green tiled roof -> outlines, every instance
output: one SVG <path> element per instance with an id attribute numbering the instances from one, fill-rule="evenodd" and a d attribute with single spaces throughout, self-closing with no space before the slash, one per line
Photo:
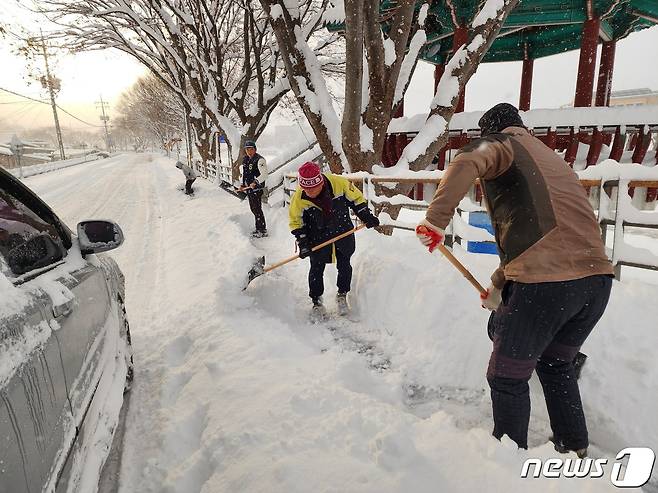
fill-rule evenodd
<path id="1" fill-rule="evenodd" d="M 586 0 L 521 0 L 516 8 L 508 17 L 499 35 L 485 57 L 484 62 L 497 62 L 523 60 L 525 45 L 530 58 L 539 58 L 572 50 L 579 49 L 583 22 L 587 19 Z M 454 14 L 460 24 L 468 26 L 483 4 L 485 0 L 435 0 L 430 8 L 426 25 L 428 43 L 421 54 L 421 59 L 433 63 L 443 63 L 452 51 L 453 15 L 447 4 L 454 6 Z M 658 24 L 658 0 L 593 0 L 594 15 L 602 17 L 600 33 L 604 40 L 619 40 L 633 32 Z M 383 30 L 387 30 L 387 14 L 394 12 L 396 0 L 382 0 L 380 9 L 383 21 Z M 333 31 L 340 31 L 345 27 L 339 23 L 326 26 Z"/>

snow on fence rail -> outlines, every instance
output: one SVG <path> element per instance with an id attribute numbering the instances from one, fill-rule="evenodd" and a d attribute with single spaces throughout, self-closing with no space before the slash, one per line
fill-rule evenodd
<path id="1" fill-rule="evenodd" d="M 631 245 L 625 235 L 625 228 L 658 229 L 658 210 L 640 210 L 634 204 L 645 206 L 641 191 L 658 186 L 658 167 L 619 164 L 612 160 L 579 172 L 581 184 L 590 190 L 590 201 L 598 215 L 604 241 L 606 241 L 609 226 L 613 229 L 612 245 L 608 252 L 615 267 L 618 280 L 621 274 L 621 266 L 629 266 L 654 270 L 658 270 L 658 255 L 649 250 Z M 370 207 L 389 204 L 412 210 L 427 210 L 429 203 L 424 200 L 415 200 L 401 194 L 390 197 L 377 194 L 376 185 L 406 183 L 438 186 L 442 178 L 443 171 L 431 171 L 391 177 L 361 173 L 344 176 L 361 187 Z M 478 242 L 493 242 L 494 238 L 487 230 L 470 225 L 464 217 L 463 212 L 477 212 L 485 210 L 478 199 L 477 182 L 459 205 L 447 230 L 446 243 L 469 241 Z M 382 225 L 413 231 L 416 225 L 393 219 L 387 214 L 381 211 L 379 217 Z M 284 178 L 284 207 L 290 204 L 290 198 L 296 187 L 297 175 L 287 174 Z M 620 189 L 627 193 L 619 193 Z"/>
<path id="2" fill-rule="evenodd" d="M 658 139 L 658 105 L 629 105 L 625 106 L 580 108 L 540 109 L 521 112 L 522 118 L 527 127 L 550 148 L 563 150 L 566 162 L 574 163 L 579 155 L 579 145 L 588 151 L 582 158 L 584 166 L 594 165 L 600 161 L 607 159 L 640 163 L 646 160 L 658 163 L 658 145 L 654 144 L 652 155 L 649 153 L 652 143 Z M 446 154 L 451 149 L 458 149 L 472 139 L 480 136 L 478 121 L 483 111 L 456 113 L 449 123 L 449 144 L 439 152 L 439 162 L 450 161 Z M 427 114 L 392 119 L 387 131 L 390 136 L 398 136 L 403 138 L 392 140 L 394 154 L 398 156 L 411 138 L 418 134 L 427 119 Z"/>

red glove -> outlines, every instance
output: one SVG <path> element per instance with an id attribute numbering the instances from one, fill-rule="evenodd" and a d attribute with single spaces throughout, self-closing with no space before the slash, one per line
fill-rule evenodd
<path id="1" fill-rule="evenodd" d="M 501 289 L 499 289 L 490 284 L 487 289 L 486 294 L 480 294 L 481 301 L 482 307 L 487 309 L 491 311 L 496 311 L 500 304 L 502 300 Z"/>
<path id="2" fill-rule="evenodd" d="M 425 220 L 423 220 L 416 226 L 416 233 L 417 237 L 422 244 L 428 248 L 429 252 L 433 252 L 437 245 L 441 244 L 445 237 L 445 231 L 442 229 L 437 227 Z"/>

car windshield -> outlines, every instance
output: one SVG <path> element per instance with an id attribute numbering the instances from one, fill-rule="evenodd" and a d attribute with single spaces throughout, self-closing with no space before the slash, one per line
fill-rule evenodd
<path id="1" fill-rule="evenodd" d="M 42 219 L 19 200 L 4 190 L 0 190 L 0 256 L 2 260 L 0 267 L 5 275 L 13 277 L 13 273 L 8 267 L 7 260 L 11 251 L 25 243 L 32 238 L 45 233 L 63 248 L 61 240 L 55 227 Z"/>

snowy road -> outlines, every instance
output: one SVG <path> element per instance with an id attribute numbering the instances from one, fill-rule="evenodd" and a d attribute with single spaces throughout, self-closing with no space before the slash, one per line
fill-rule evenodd
<path id="1" fill-rule="evenodd" d="M 519 479 L 520 466 L 527 457 L 553 457 L 539 385 L 532 381 L 533 411 L 529 451 L 518 451 L 510 441 L 501 444 L 490 437 L 491 421 L 484 373 L 491 345 L 485 334 L 487 313 L 479 309 L 477 295 L 446 262 L 423 253 L 411 237 L 383 238 L 370 230 L 359 234 L 353 293 L 360 323 L 339 322 L 335 332 L 307 323 L 306 263 L 298 262 L 255 280 L 246 292 L 240 290 L 252 258 L 265 253 L 268 263 L 290 255 L 294 248 L 283 210 L 267 210 L 271 238 L 250 241 L 247 236 L 253 225 L 248 206 L 199 179 L 195 199 L 181 194 L 182 175 L 167 158 L 146 154 L 129 154 L 26 179 L 27 185 L 36 190 L 71 227 L 87 218 L 109 218 L 121 224 L 127 240 L 113 255 L 126 275 L 127 303 L 135 351 L 136 375 L 127 420 L 119 492 L 304 492 L 308 491 L 373 492 L 473 491 L 487 484 L 491 491 L 527 491 L 530 481 L 534 490 L 569 491 L 613 491 L 609 480 L 559 480 Z M 652 446 L 658 451 L 658 366 L 647 348 L 658 348 L 658 334 L 654 329 L 658 311 L 650 285 L 633 281 L 616 285 L 608 312 L 584 349 L 591 356 L 581 382 L 594 452 L 610 457 L 625 446 Z M 465 259 L 480 279 L 485 279 L 495 262 L 492 258 L 470 255 Z M 327 271 L 327 300 L 333 298 L 333 268 Z M 346 333 L 369 343 L 370 349 L 349 343 Z"/>

